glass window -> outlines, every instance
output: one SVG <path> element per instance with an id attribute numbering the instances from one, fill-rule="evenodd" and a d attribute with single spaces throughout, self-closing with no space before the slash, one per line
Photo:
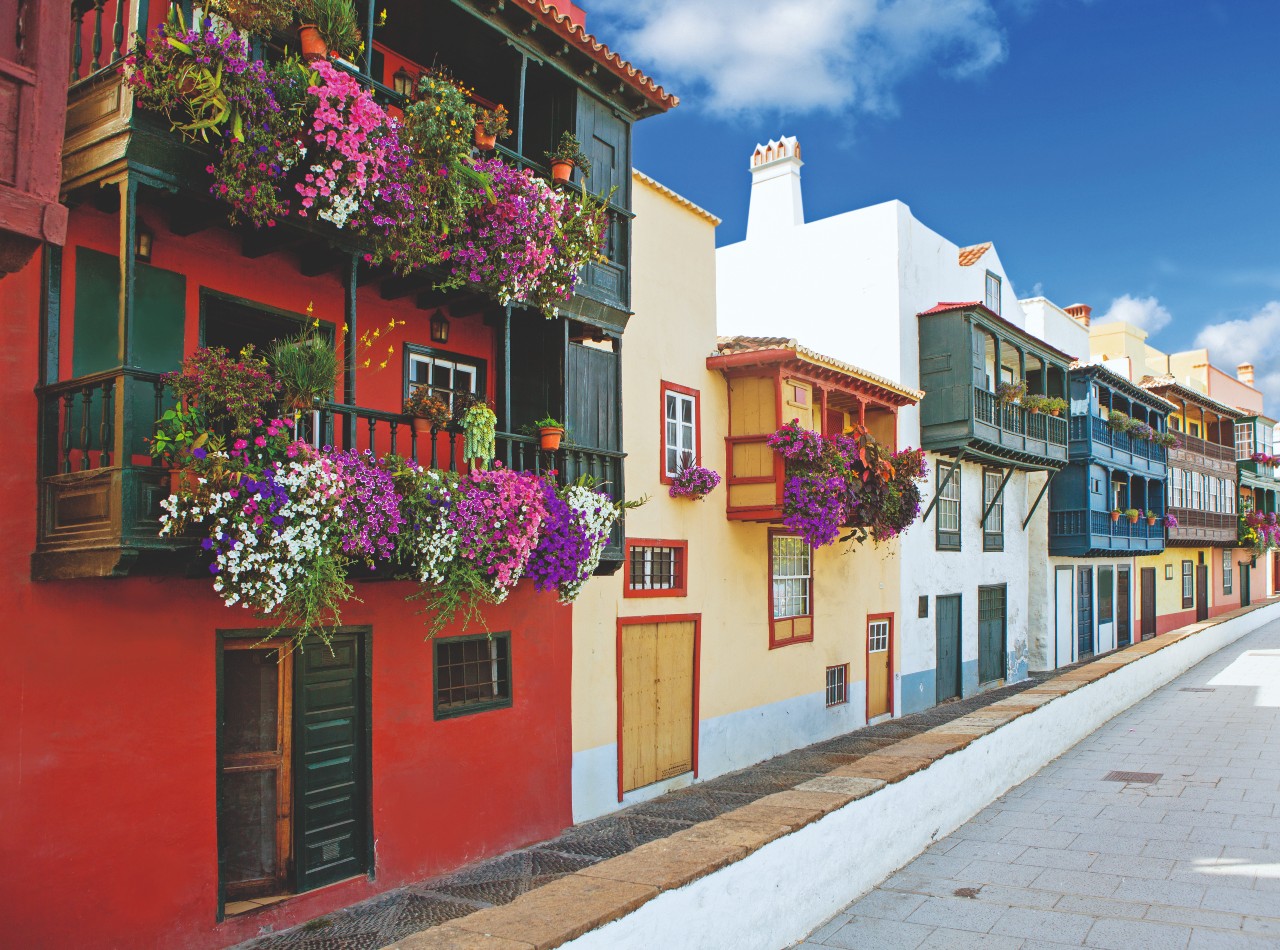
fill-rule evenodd
<path id="1" fill-rule="evenodd" d="M 477 361 L 470 360 L 450 354 L 423 350 L 408 350 L 406 394 L 424 386 L 430 389 L 433 395 L 440 399 L 453 409 L 458 396 L 474 396 L 482 391 L 482 365 Z"/>
<path id="2" fill-rule="evenodd" d="M 773 597 L 773 616 L 774 620 L 809 616 L 811 612 L 812 579 L 811 570 L 811 550 L 801 537 L 786 535 L 776 535 L 772 538 L 771 553 L 771 577 Z"/>
<path id="3" fill-rule="evenodd" d="M 1182 607 L 1186 609 L 1194 606 L 1194 589 L 1193 562 L 1189 560 L 1182 560 Z"/>
<path id="4" fill-rule="evenodd" d="M 1103 624 L 1113 622 L 1114 603 L 1113 568 L 1104 566 L 1098 568 L 1097 581 L 1098 615 L 1098 623 Z"/>
<path id="5" fill-rule="evenodd" d="M 685 591 L 685 550 L 683 546 L 669 545 L 628 544 L 628 586 L 631 591 L 654 591 L 681 594 Z"/>
<path id="6" fill-rule="evenodd" d="M 998 276 L 988 271 L 986 275 L 985 298 L 985 303 L 988 309 L 997 314 L 1001 314 L 1001 278 Z"/>
<path id="7" fill-rule="evenodd" d="M 1235 426 L 1237 460 L 1248 460 L 1253 453 L 1253 423 L 1239 422 Z"/>
<path id="8" fill-rule="evenodd" d="M 961 472 L 960 466 L 939 462 L 936 471 L 936 482 L 938 494 L 936 530 L 936 545 L 938 549 L 959 550 L 961 546 Z"/>
<path id="9" fill-rule="evenodd" d="M 696 397 L 664 388 L 665 433 L 664 438 L 664 474 L 670 478 L 689 466 L 696 464 L 696 426 L 697 416 Z"/>
<path id="10" fill-rule="evenodd" d="M 1003 516 L 1003 493 L 999 494 L 1002 480 L 1002 473 L 998 471 L 983 471 L 983 511 L 990 510 L 983 522 L 983 540 L 984 550 L 1003 550 L 1004 533 Z"/>
<path id="11" fill-rule="evenodd" d="M 1223 591 L 1224 595 L 1233 593 L 1233 572 L 1232 551 L 1228 549 L 1222 551 Z"/>

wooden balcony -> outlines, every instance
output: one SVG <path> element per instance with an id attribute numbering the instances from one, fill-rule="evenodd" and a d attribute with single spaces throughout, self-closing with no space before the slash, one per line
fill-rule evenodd
<path id="1" fill-rule="evenodd" d="M 1175 507 L 1168 510 L 1178 520 L 1178 528 L 1167 528 L 1167 545 L 1171 547 L 1178 546 L 1202 547 L 1206 546 L 1227 547 L 1237 547 L 1237 515 Z"/>
<path id="2" fill-rule="evenodd" d="M 1114 431 L 1097 415 L 1080 415 L 1069 418 L 1070 452 L 1072 460 L 1089 461 L 1114 469 L 1119 469 L 1163 479 L 1167 468 L 1167 450 L 1153 441 L 1136 438 L 1124 433 Z"/>
<path id="3" fill-rule="evenodd" d="M 1024 460 L 1036 466 L 1065 463 L 1067 459 L 1067 420 L 1044 413 L 1032 413 L 1015 404 L 1003 403 L 992 393 L 973 386 L 969 433 L 977 449 L 1016 460 Z M 934 448 L 931 437 L 926 436 L 923 447 Z"/>
<path id="4" fill-rule="evenodd" d="M 173 402 L 158 374 L 118 369 L 40 388 L 40 464 L 39 527 L 32 569 L 34 580 L 119 576 L 135 573 L 183 573 L 201 569 L 194 542 L 159 538 L 160 501 L 169 495 L 169 473 L 150 457 L 145 440 L 165 406 Z M 409 416 L 335 403 L 323 403 L 300 419 L 296 436 L 317 446 L 330 445 L 404 456 L 432 468 L 464 474 L 468 469 L 461 457 L 462 433 L 452 428 L 419 437 Z M 554 474 L 561 485 L 587 474 L 603 484 L 616 501 L 621 495 L 624 453 L 564 444 L 553 453 L 540 449 L 537 438 L 505 432 L 497 434 L 496 461 L 514 470 Z M 599 573 L 615 572 L 623 559 L 623 524 L 619 518 L 602 557 Z"/>
<path id="5" fill-rule="evenodd" d="M 1164 527 L 1161 519 L 1157 518 L 1155 524 L 1148 524 L 1144 517 L 1133 524 L 1124 517 L 1113 521 L 1110 512 L 1080 509 L 1051 511 L 1049 521 L 1049 555 L 1055 556 L 1098 557 L 1117 557 L 1156 553 L 1164 550 Z"/>
<path id="6" fill-rule="evenodd" d="M 1237 470 L 1234 446 L 1219 445 L 1191 435 L 1178 434 L 1182 445 L 1177 448 L 1167 449 L 1168 466 L 1234 480 Z"/>

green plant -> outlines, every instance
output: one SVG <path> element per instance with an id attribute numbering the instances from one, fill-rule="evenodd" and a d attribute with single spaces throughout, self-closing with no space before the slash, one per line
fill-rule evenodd
<path id="1" fill-rule="evenodd" d="M 1066 412 L 1068 408 L 1068 404 L 1066 400 L 1058 397 L 1049 397 L 1044 400 L 1043 411 L 1051 413 L 1062 413 Z"/>
<path id="2" fill-rule="evenodd" d="M 499 104 L 492 110 L 482 107 L 476 108 L 476 121 L 487 135 L 493 135 L 500 139 L 508 138 L 512 133 L 509 122 L 509 114 L 505 106 Z"/>
<path id="3" fill-rule="evenodd" d="M 1135 508 L 1130 508 L 1125 510 L 1124 514 L 1128 517 L 1130 521 L 1136 521 L 1141 516 L 1141 512 Z"/>
<path id="4" fill-rule="evenodd" d="M 533 426 L 540 430 L 546 428 L 565 430 L 565 424 L 549 415 L 534 422 Z"/>
<path id="5" fill-rule="evenodd" d="M 157 422 L 150 444 L 150 455 L 169 467 L 180 467 L 190 455 L 193 449 L 203 447 L 209 438 L 209 432 L 202 427 L 199 413 L 194 409 L 187 409 L 179 406 L 165 411 Z"/>
<path id="6" fill-rule="evenodd" d="M 478 400 L 463 413 L 461 420 L 464 438 L 463 458 L 468 460 L 477 459 L 485 463 L 493 459 L 495 453 L 496 413 L 482 400 Z"/>
<path id="7" fill-rule="evenodd" d="M 198 349 L 185 359 L 179 371 L 164 374 L 160 379 L 170 387 L 186 409 L 199 411 L 203 423 L 213 430 L 226 425 L 237 431 L 246 431 L 263 412 L 262 407 L 273 399 L 279 387 L 269 371 L 266 360 L 260 356 L 252 345 L 247 345 L 235 358 L 223 347 L 209 347 Z"/>
<path id="8" fill-rule="evenodd" d="M 1027 387 L 1025 381 L 1018 381 L 1016 382 L 1005 382 L 998 385 L 996 391 L 997 398 L 1003 403 L 1013 403 L 1020 402 L 1027 394 Z"/>
<path id="9" fill-rule="evenodd" d="M 1148 509 L 1145 513 L 1145 517 L 1149 519 L 1154 519 L 1157 517 L 1156 513 L 1152 510 Z"/>
<path id="10" fill-rule="evenodd" d="M 1133 420 L 1126 414 L 1118 410 L 1108 410 L 1106 418 L 1107 426 L 1114 432 L 1127 432 Z"/>
<path id="11" fill-rule="evenodd" d="M 589 176 L 592 166 L 590 161 L 582 150 L 580 142 L 576 135 L 566 130 L 561 136 L 557 145 L 553 150 L 545 153 L 549 163 L 566 162 L 571 164 L 578 168 L 584 178 Z"/>
<path id="12" fill-rule="evenodd" d="M 404 402 L 403 413 L 409 416 L 426 420 L 435 428 L 442 429 L 450 423 L 452 416 L 449 406 L 441 399 L 433 395 L 429 387 L 424 385 L 414 388 Z"/>
<path id="13" fill-rule="evenodd" d="M 349 59 L 364 50 L 364 41 L 358 26 L 353 0 L 303 0 L 298 5 L 298 16 L 303 24 L 315 24 L 332 54 Z"/>
<path id="14" fill-rule="evenodd" d="M 298 335 L 276 342 L 268 355 L 268 362 L 279 385 L 282 400 L 286 406 L 296 409 L 308 408 L 317 401 L 332 395 L 337 378 L 338 366 L 337 354 L 329 341 L 316 332 L 314 323 Z"/>
<path id="15" fill-rule="evenodd" d="M 1029 394 L 1021 397 L 1021 406 L 1031 412 L 1041 412 L 1046 410 L 1046 405 L 1049 401 L 1047 397 L 1034 394 Z"/>

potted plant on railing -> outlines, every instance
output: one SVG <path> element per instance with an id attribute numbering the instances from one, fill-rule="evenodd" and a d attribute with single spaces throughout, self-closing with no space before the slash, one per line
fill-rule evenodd
<path id="1" fill-rule="evenodd" d="M 503 105 L 499 104 L 492 110 L 482 107 L 476 108 L 476 122 L 474 128 L 474 140 L 477 147 L 484 151 L 490 151 L 495 148 L 497 140 L 509 137 L 512 133 L 509 123 L 509 113 Z"/>
<path id="2" fill-rule="evenodd" d="M 223 17 L 239 30 L 258 34 L 269 35 L 286 29 L 294 23 L 297 6 L 296 0 L 205 0 L 204 7 L 206 13 Z"/>
<path id="3" fill-rule="evenodd" d="M 429 387 L 422 385 L 414 388 L 403 403 L 403 414 L 412 417 L 412 429 L 416 436 L 422 437 L 445 428 L 452 419 L 452 413 L 448 405 L 441 399 L 433 395 Z"/>
<path id="4" fill-rule="evenodd" d="M 1029 413 L 1038 414 L 1045 410 L 1048 402 L 1048 398 L 1037 394 L 1027 394 L 1021 398 L 1020 403 Z"/>
<path id="5" fill-rule="evenodd" d="M 1132 425 L 1128 428 L 1128 433 L 1132 438 L 1149 442 L 1154 440 L 1156 434 L 1154 429 L 1147 424 L 1137 420 L 1134 420 Z"/>
<path id="6" fill-rule="evenodd" d="M 1118 522 L 1120 518 L 1124 512 L 1120 508 L 1116 508 L 1111 511 L 1111 521 L 1114 523 Z"/>
<path id="7" fill-rule="evenodd" d="M 1003 382 L 997 386 L 996 395 L 1000 402 L 1006 404 L 1013 404 L 1021 402 L 1027 395 L 1027 387 L 1025 381 Z"/>
<path id="8" fill-rule="evenodd" d="M 1153 510 L 1147 509 L 1146 514 L 1147 524 L 1150 526 L 1154 526 L 1158 517 Z"/>
<path id="9" fill-rule="evenodd" d="M 1181 447 L 1181 442 L 1177 435 L 1171 432 L 1157 433 L 1154 441 L 1160 446 L 1167 449 L 1175 449 Z"/>
<path id="10" fill-rule="evenodd" d="M 559 448 L 566 431 L 563 423 L 548 415 L 533 423 L 533 428 L 537 430 L 540 440 L 541 448 L 546 451 L 554 451 Z"/>
<path id="11" fill-rule="evenodd" d="M 1057 417 L 1068 410 L 1068 404 L 1066 400 L 1058 397 L 1050 397 L 1045 400 L 1044 407 L 1044 411 L 1055 417 Z"/>
<path id="12" fill-rule="evenodd" d="M 204 428 L 197 410 L 180 405 L 165 411 L 157 421 L 150 443 L 150 455 L 169 470 L 169 495 L 178 494 L 181 490 L 193 488 L 197 479 L 191 468 L 191 461 L 206 458 L 211 433 Z"/>
<path id="13" fill-rule="evenodd" d="M 1141 516 L 1141 512 L 1135 508 L 1128 508 L 1125 512 L 1127 518 L 1130 524 L 1136 524 Z"/>
<path id="14" fill-rule="evenodd" d="M 591 163 L 581 148 L 581 144 L 575 134 L 566 130 L 562 135 L 555 149 L 545 153 L 551 168 L 553 182 L 568 182 L 575 167 L 579 170 L 584 178 L 590 175 Z"/>
<path id="15" fill-rule="evenodd" d="M 1126 414 L 1118 410 L 1108 410 L 1106 417 L 1106 424 L 1111 431 L 1118 434 L 1122 434 L 1128 431 L 1129 426 L 1133 420 Z"/>
<path id="16" fill-rule="evenodd" d="M 1166 513 L 1163 520 L 1164 526 L 1169 529 L 1173 529 L 1178 527 L 1179 523 L 1176 517 L 1171 513 Z"/>
<path id="17" fill-rule="evenodd" d="M 721 482 L 721 476 L 713 470 L 695 464 L 692 456 L 687 453 L 682 456 L 680 466 L 669 487 L 669 497 L 674 498 L 688 498 L 701 501 Z"/>
<path id="18" fill-rule="evenodd" d="M 314 324 L 297 335 L 275 342 L 268 355 L 268 364 L 279 385 L 282 405 L 296 413 L 312 409 L 317 402 L 333 394 L 337 376 L 337 356 L 333 346 L 316 331 Z"/>
<path id="19" fill-rule="evenodd" d="M 302 0 L 297 7 L 299 41 L 303 58 L 309 61 L 335 55 L 342 58 L 351 58 L 360 51 L 364 44 L 358 25 L 353 0 Z"/>

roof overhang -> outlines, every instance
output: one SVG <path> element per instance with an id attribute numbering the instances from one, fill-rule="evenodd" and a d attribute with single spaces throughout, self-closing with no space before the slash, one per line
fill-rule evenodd
<path id="1" fill-rule="evenodd" d="M 729 375 L 744 375 L 751 370 L 765 370 L 806 377 L 829 387 L 845 391 L 864 399 L 895 407 L 914 405 L 924 396 L 923 392 L 904 388 L 888 380 L 847 364 L 843 364 L 807 350 L 792 341 L 787 344 L 737 351 L 722 352 L 707 358 L 707 368 Z"/>

